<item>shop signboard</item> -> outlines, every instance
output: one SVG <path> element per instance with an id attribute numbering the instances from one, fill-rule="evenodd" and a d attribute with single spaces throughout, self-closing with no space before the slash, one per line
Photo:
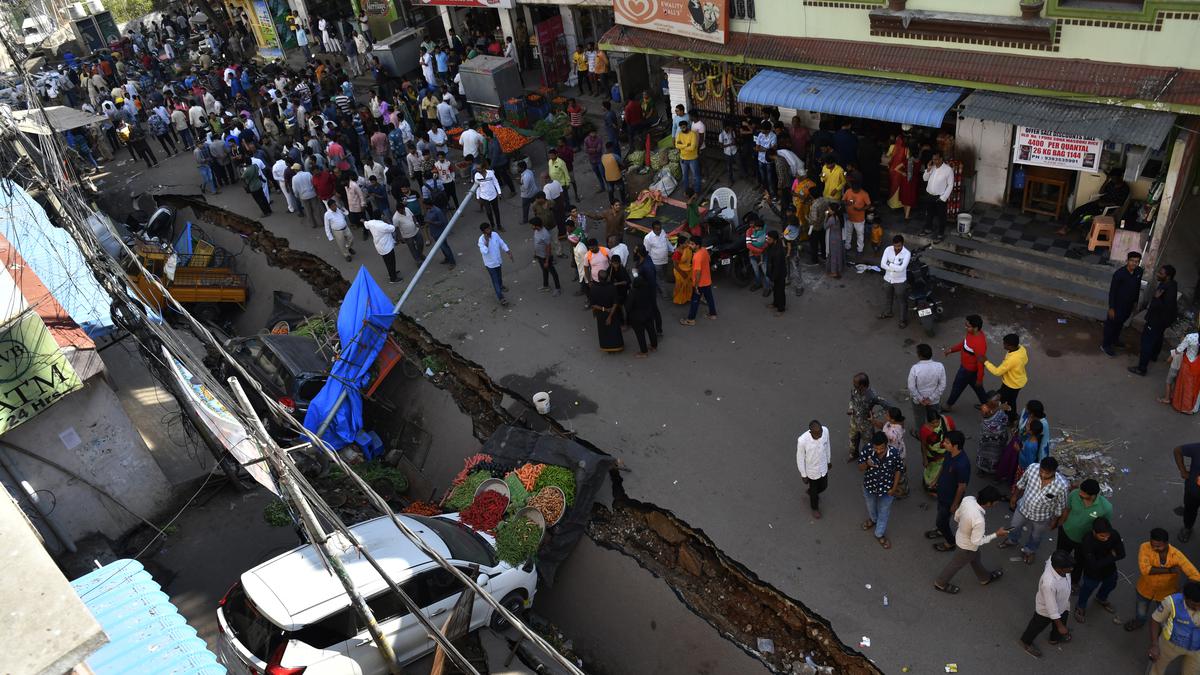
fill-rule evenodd
<path id="1" fill-rule="evenodd" d="M 373 16 L 383 16 L 389 13 L 391 6 L 390 0 L 365 0 L 363 6 L 367 14 Z"/>
<path id="2" fill-rule="evenodd" d="M 1014 163 L 1090 172 L 1098 172 L 1104 140 L 1018 126 L 1014 146 Z"/>
<path id="3" fill-rule="evenodd" d="M 656 31 L 670 33 L 685 37 L 724 44 L 727 40 L 729 0 L 614 0 L 613 7 L 616 23 Z"/>
<path id="4" fill-rule="evenodd" d="M 480 7 L 500 9 L 509 9 L 513 8 L 513 0 L 411 0 L 412 5 L 425 6 L 471 7 Z"/>
<path id="5" fill-rule="evenodd" d="M 69 393 L 81 388 L 83 384 L 37 312 L 28 311 L 0 329 L 0 435 L 35 416 Z"/>
<path id="6" fill-rule="evenodd" d="M 268 58 L 276 58 L 281 57 L 282 53 L 272 14 L 265 0 L 254 0 L 253 5 L 258 26 L 261 43 L 258 50 L 261 55 Z"/>

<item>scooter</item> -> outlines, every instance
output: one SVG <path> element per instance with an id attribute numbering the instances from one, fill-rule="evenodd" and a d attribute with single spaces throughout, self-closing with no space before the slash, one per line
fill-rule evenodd
<path id="1" fill-rule="evenodd" d="M 908 299 L 909 311 L 914 312 L 926 333 L 930 337 L 935 336 L 935 324 L 942 319 L 944 312 L 944 304 L 933 295 L 937 285 L 936 281 L 930 273 L 928 264 L 921 260 L 919 251 L 915 251 L 912 255 L 907 271 Z"/>
<path id="2" fill-rule="evenodd" d="M 710 251 L 712 272 L 718 273 L 722 270 L 728 270 L 734 281 L 740 286 L 747 286 L 753 278 L 753 271 L 750 266 L 748 251 L 745 244 L 745 233 L 749 224 L 745 221 L 736 226 L 720 217 L 713 216 L 708 219 L 708 234 L 701 243 Z"/>

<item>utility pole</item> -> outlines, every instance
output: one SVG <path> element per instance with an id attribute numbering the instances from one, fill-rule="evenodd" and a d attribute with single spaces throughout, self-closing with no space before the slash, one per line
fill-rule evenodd
<path id="1" fill-rule="evenodd" d="M 339 557 L 340 552 L 330 542 L 330 538 L 325 532 L 287 465 L 276 453 L 280 450 L 267 432 L 260 418 L 256 415 L 246 415 L 253 419 L 256 432 L 253 436 L 254 441 L 277 477 L 280 489 L 284 496 L 293 506 L 299 515 L 311 543 L 319 548 L 327 564 L 343 586 L 358 617 L 362 621 L 384 660 L 391 675 L 403 675 L 392 646 L 383 635 L 368 605 L 353 583 Z M 237 377 L 229 377 L 227 381 L 243 411 L 254 410 Z"/>

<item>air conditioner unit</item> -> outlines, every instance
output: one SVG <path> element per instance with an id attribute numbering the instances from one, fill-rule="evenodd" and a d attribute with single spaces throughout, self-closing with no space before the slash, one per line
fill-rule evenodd
<path id="1" fill-rule="evenodd" d="M 88 15 L 82 3 L 76 2 L 67 6 L 68 15 L 73 20 L 83 19 Z"/>
<path id="2" fill-rule="evenodd" d="M 98 14 L 105 11 L 105 8 L 103 4 L 102 0 L 87 0 L 87 6 L 91 14 Z"/>

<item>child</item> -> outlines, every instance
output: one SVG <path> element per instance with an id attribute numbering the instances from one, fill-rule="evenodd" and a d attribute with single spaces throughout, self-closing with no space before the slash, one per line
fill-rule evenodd
<path id="1" fill-rule="evenodd" d="M 579 238 L 586 242 L 587 236 L 587 216 L 578 210 L 578 206 L 572 206 L 569 214 L 566 220 L 566 225 L 565 229 L 570 232 L 578 233 Z M 578 242 L 572 242 L 569 237 L 566 239 L 560 239 L 560 257 L 564 257 L 568 249 L 574 251 Z M 583 249 L 586 250 L 586 243 Z"/>
<path id="2" fill-rule="evenodd" d="M 455 208 L 459 205 L 459 199 L 457 195 L 455 182 L 451 164 L 447 158 L 445 152 L 439 151 L 433 168 L 436 175 L 441 182 L 443 188 L 448 198 L 453 200 Z"/>
<path id="3" fill-rule="evenodd" d="M 904 419 L 901 409 L 892 407 L 887 410 L 885 422 L 881 428 L 887 438 L 889 447 L 899 450 L 901 457 L 904 461 L 898 486 L 898 498 L 908 497 L 909 491 L 909 486 L 907 474 L 906 453 L 906 442 L 904 428 Z"/>

